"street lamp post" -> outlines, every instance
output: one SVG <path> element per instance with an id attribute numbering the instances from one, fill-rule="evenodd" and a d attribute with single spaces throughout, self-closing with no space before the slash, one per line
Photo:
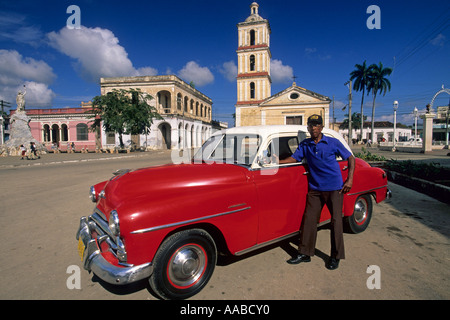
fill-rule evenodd
<path id="1" fill-rule="evenodd" d="M 4 134 L 3 117 L 1 113 L 0 116 L 0 145 L 3 145 L 4 143 Z"/>
<path id="2" fill-rule="evenodd" d="M 398 101 L 394 101 L 393 105 L 394 113 L 394 126 L 393 143 L 393 147 L 392 151 L 395 151 L 396 149 L 396 114 L 398 107 Z"/>
<path id="3" fill-rule="evenodd" d="M 417 137 L 417 124 L 418 114 L 418 110 L 416 106 L 414 109 L 415 125 L 415 132 L 414 141 L 416 141 Z"/>

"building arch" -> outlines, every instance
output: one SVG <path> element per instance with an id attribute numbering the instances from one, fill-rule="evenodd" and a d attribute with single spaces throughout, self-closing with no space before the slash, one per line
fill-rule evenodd
<path id="1" fill-rule="evenodd" d="M 186 112 L 188 112 L 188 105 L 189 99 L 186 95 L 184 98 L 184 112 L 188 113 Z"/>
<path id="2" fill-rule="evenodd" d="M 250 59 L 249 57 L 250 63 L 250 71 L 255 71 L 255 67 L 256 61 L 255 55 L 250 55 Z"/>
<path id="3" fill-rule="evenodd" d="M 191 115 L 193 114 L 194 110 L 194 101 L 192 98 L 190 101 L 189 111 Z"/>
<path id="4" fill-rule="evenodd" d="M 190 128 L 189 124 L 185 124 L 184 129 L 184 147 L 186 148 L 190 148 L 192 147 L 191 142 L 191 135 Z"/>
<path id="5" fill-rule="evenodd" d="M 178 111 L 182 111 L 182 104 L 183 98 L 182 100 L 182 95 L 183 94 L 179 93 L 177 95 L 177 109 Z"/>
<path id="6" fill-rule="evenodd" d="M 51 142 L 53 143 L 57 143 L 57 145 L 60 141 L 60 130 L 58 125 L 57 124 L 53 124 L 51 127 Z"/>
<path id="7" fill-rule="evenodd" d="M 178 149 L 180 150 L 184 148 L 184 135 L 183 124 L 181 121 L 178 125 Z"/>
<path id="8" fill-rule="evenodd" d="M 43 142 L 50 142 L 50 136 L 51 138 L 50 131 L 50 126 L 47 124 L 46 123 L 43 127 Z"/>
<path id="9" fill-rule="evenodd" d="M 68 125 L 66 124 L 62 124 L 61 127 L 61 141 L 67 142 L 68 140 L 69 142 L 68 131 L 69 133 L 68 129 Z"/>
<path id="10" fill-rule="evenodd" d="M 166 114 L 171 113 L 171 94 L 170 92 L 166 90 L 162 90 L 157 93 L 157 97 L 158 101 L 157 100 L 158 109 L 161 113 L 165 113 Z"/>
<path id="11" fill-rule="evenodd" d="M 251 29 L 249 33 L 250 37 L 250 46 L 251 46 L 255 45 L 256 41 L 256 32 L 253 28 L 252 31 Z"/>
<path id="12" fill-rule="evenodd" d="M 435 100 L 438 95 L 442 93 L 446 93 L 450 95 L 450 89 L 446 88 L 445 89 L 443 84 L 442 86 L 442 89 L 437 92 L 433 97 L 430 104 L 430 109 L 432 108 Z"/>
<path id="13" fill-rule="evenodd" d="M 171 149 L 171 126 L 168 122 L 163 122 L 158 125 L 158 131 L 157 144 L 158 148 L 165 149 Z"/>

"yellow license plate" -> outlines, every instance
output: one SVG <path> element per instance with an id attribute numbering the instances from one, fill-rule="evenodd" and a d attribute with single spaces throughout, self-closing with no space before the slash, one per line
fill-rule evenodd
<path id="1" fill-rule="evenodd" d="M 80 235 L 78 242 L 78 252 L 81 259 L 82 262 L 83 260 L 83 259 L 85 247 L 81 237 Z"/>

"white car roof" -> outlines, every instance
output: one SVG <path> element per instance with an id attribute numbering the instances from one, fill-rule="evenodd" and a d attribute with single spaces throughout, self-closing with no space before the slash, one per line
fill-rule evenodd
<path id="1" fill-rule="evenodd" d="M 235 127 L 219 131 L 212 135 L 229 134 L 257 134 L 263 138 L 264 142 L 270 135 L 284 133 L 294 133 L 296 136 L 299 131 L 305 132 L 309 137 L 307 126 L 301 125 L 266 125 L 262 126 L 249 126 Z M 337 139 L 351 152 L 352 152 L 346 141 L 344 139 L 339 133 L 333 130 L 327 128 L 323 128 L 322 133 L 328 136 L 333 137 Z"/>

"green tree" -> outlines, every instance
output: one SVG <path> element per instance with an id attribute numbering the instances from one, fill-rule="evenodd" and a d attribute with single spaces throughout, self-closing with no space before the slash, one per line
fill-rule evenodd
<path id="1" fill-rule="evenodd" d="M 350 73 L 350 80 L 354 81 L 353 84 L 353 89 L 358 92 L 358 91 L 362 91 L 361 106 L 361 110 L 360 115 L 363 115 L 363 108 L 365 92 L 368 88 L 368 84 L 370 72 L 371 72 L 370 67 L 367 67 L 365 60 L 362 64 L 356 64 L 355 67 L 356 69 Z M 358 127 L 362 128 L 361 129 L 361 140 L 363 137 L 363 117 L 359 117 L 361 122 Z M 353 126 L 353 120 L 352 123 Z"/>
<path id="2" fill-rule="evenodd" d="M 380 61 L 378 65 L 372 64 L 369 68 L 370 70 L 368 82 L 368 94 L 372 92 L 373 99 L 371 127 L 371 140 L 374 141 L 374 131 L 375 109 L 375 105 L 376 97 L 378 93 L 385 95 L 387 91 L 390 91 L 391 87 L 391 83 L 386 77 L 392 74 L 393 69 L 388 67 L 384 68 Z"/>
<path id="3" fill-rule="evenodd" d="M 96 96 L 92 100 L 93 111 L 95 119 L 90 128 L 94 130 L 98 129 L 103 121 L 103 128 L 108 132 L 116 132 L 119 136 L 120 147 L 123 148 L 124 146 L 122 135 L 127 134 L 135 135 L 140 134 L 148 134 L 154 119 L 163 119 L 157 112 L 155 108 L 149 105 L 149 101 L 152 97 L 143 93 L 139 89 L 119 90 L 115 89 L 105 95 Z"/>
<path id="4" fill-rule="evenodd" d="M 367 121 L 367 116 L 363 116 L 363 121 L 361 121 L 361 114 L 359 113 L 354 112 L 352 115 L 352 129 L 356 129 L 360 128 L 362 122 L 363 123 L 366 119 Z M 348 129 L 349 120 L 348 119 L 348 114 L 346 118 L 345 118 L 340 126 L 340 129 Z"/>

